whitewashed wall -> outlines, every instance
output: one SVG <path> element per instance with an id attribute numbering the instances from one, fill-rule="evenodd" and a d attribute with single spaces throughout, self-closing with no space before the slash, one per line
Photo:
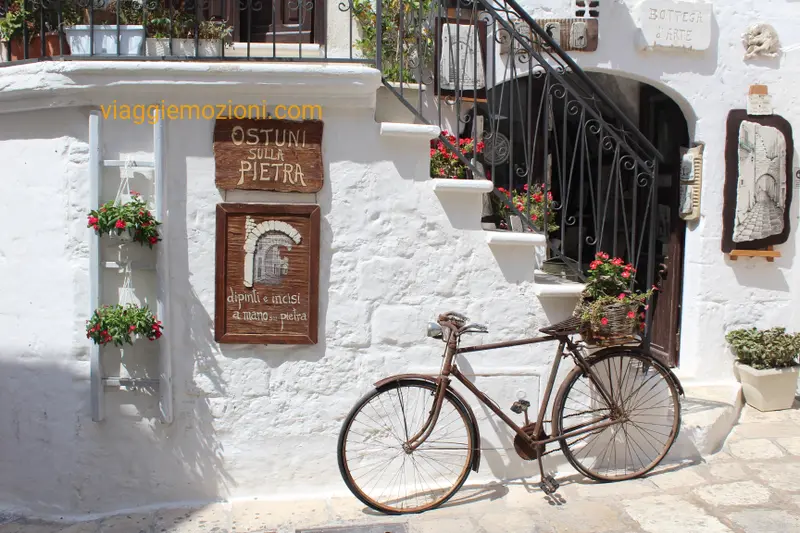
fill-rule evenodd
<path id="1" fill-rule="evenodd" d="M 428 182 L 427 140 L 381 137 L 373 116 L 377 72 L 353 67 L 300 67 L 292 65 L 93 64 L 39 64 L 0 70 L 0 193 L 7 201 L 0 215 L 0 280 L 4 304 L 0 319 L 0 504 L 49 513 L 107 512 L 122 508 L 242 496 L 311 497 L 345 492 L 335 463 L 335 441 L 343 416 L 375 379 L 395 372 L 434 369 L 439 362 L 441 343 L 424 339 L 424 324 L 438 312 L 457 308 L 491 327 L 483 342 L 532 332 L 569 306 L 539 303 L 527 275 L 514 266 L 519 257 L 492 254 L 478 226 L 457 229 Z M 223 103 L 319 103 L 325 112 L 325 188 L 315 196 L 222 195 L 214 186 L 210 121 L 171 122 L 168 126 L 168 178 L 172 316 L 165 319 L 166 337 L 173 343 L 176 419 L 170 427 L 159 424 L 154 399 L 141 393 L 112 392 L 107 395 L 107 421 L 97 425 L 90 418 L 88 344 L 83 332 L 88 310 L 88 234 L 85 226 L 88 192 L 88 107 L 117 98 L 120 102 Z M 792 1 L 739 1 L 716 5 L 712 48 L 706 52 L 637 51 L 629 4 L 602 2 L 599 51 L 574 57 L 588 69 L 617 72 L 653 84 L 672 95 L 685 111 L 693 139 L 706 143 L 701 220 L 687 229 L 680 374 L 688 381 L 731 381 L 731 360 L 723 339 L 726 329 L 749 325 L 798 327 L 800 300 L 800 270 L 794 269 L 797 234 L 779 248 L 784 256 L 772 264 L 754 259 L 726 260 L 720 251 L 725 116 L 730 108 L 742 107 L 750 83 L 768 84 L 778 113 L 797 122 L 798 53 L 790 51 L 781 59 L 744 62 L 740 35 L 751 22 L 771 21 L 789 46 L 798 8 Z M 218 345 L 213 342 L 215 204 L 221 201 L 315 201 L 323 207 L 319 345 L 306 348 Z M 515 377 L 478 377 L 478 384 L 509 406 L 520 391 L 535 401 L 550 353 L 542 347 L 472 355 L 465 366 L 480 372 L 512 368 Z M 108 121 L 104 146 L 108 157 L 152 153 L 150 127 Z M 504 476 L 518 463 L 512 456 L 487 453 L 481 477 Z M 510 447 L 508 437 L 484 430 L 484 447 Z M 536 15 L 569 16 L 572 2 L 560 2 Z M 130 356 L 132 365 L 152 364 L 145 349 Z M 114 298 L 113 278 L 108 279 L 104 294 Z M 113 173 L 108 171 L 105 187 L 114 187 Z M 153 289 L 144 278 L 141 296 Z"/>
<path id="2" fill-rule="evenodd" d="M 122 508 L 241 496 L 307 497 L 345 492 L 336 464 L 335 444 L 343 417 L 375 380 L 394 373 L 436 369 L 441 361 L 442 342 L 424 338 L 426 323 L 442 311 L 461 310 L 492 328 L 485 341 L 533 333 L 549 319 L 532 291 L 530 257 L 493 256 L 479 225 L 480 210 L 468 215 L 444 208 L 428 181 L 428 138 L 382 137 L 373 116 L 377 71 L 348 66 L 322 76 L 315 66 L 188 67 L 189 71 L 159 71 L 160 66 L 52 63 L 0 71 L 8 82 L 0 102 L 0 158 L 5 162 L 0 194 L 14 199 L 0 215 L 3 249 L 0 267 L 4 310 L 0 317 L 0 447 L 0 502 L 48 513 L 104 512 Z M 167 188 L 170 221 L 162 228 L 170 246 L 172 316 L 164 317 L 165 337 L 173 348 L 175 423 L 166 427 L 158 421 L 156 399 L 143 393 L 108 391 L 105 422 L 91 422 L 88 349 L 83 326 L 88 314 L 88 120 L 90 103 L 127 102 L 146 103 L 156 94 L 168 103 L 258 102 L 262 97 L 272 104 L 304 102 L 323 105 L 325 186 L 317 195 L 273 195 L 243 192 L 223 194 L 215 188 L 211 121 L 172 121 L 167 124 Z M 219 345 L 213 341 L 215 204 L 222 201 L 318 202 L 322 209 L 319 345 L 311 347 Z M 517 368 L 516 377 L 480 377 L 477 382 L 508 407 L 520 394 L 535 401 L 552 346 L 521 348 L 469 358 L 466 369 Z M 104 120 L 104 158 L 152 157 L 152 126 Z M 156 368 L 156 352 L 149 344 L 126 352 L 122 360 L 134 368 Z M 51 88 L 46 100 L 74 107 L 12 112 L 38 102 L 30 85 Z M 482 477 L 504 476 L 512 458 L 488 453 Z M 114 303 L 121 276 L 109 273 L 104 284 L 104 303 Z M 117 170 L 105 171 L 103 198 L 113 199 L 120 178 Z M 138 297 L 152 300 L 153 288 L 145 272 L 134 279 Z M 485 447 L 512 446 L 487 427 L 483 434 Z M 153 192 L 146 171 L 136 177 L 133 187 L 147 196 Z M 110 374 L 120 359 L 114 349 L 105 349 Z M 130 84 L 151 80 L 152 93 Z M 71 87 L 83 87 L 77 97 Z"/>

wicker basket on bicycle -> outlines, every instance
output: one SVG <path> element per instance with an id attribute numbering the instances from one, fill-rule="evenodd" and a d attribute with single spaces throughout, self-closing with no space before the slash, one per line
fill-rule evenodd
<path id="1" fill-rule="evenodd" d="M 582 321 L 582 338 L 588 345 L 607 346 L 625 344 L 638 341 L 637 333 L 639 329 L 637 319 L 640 303 L 631 303 L 616 301 L 611 301 L 593 306 L 593 299 L 584 291 L 581 295 L 573 313 L 573 317 Z M 595 315 L 595 319 L 587 318 L 587 315 Z M 601 315 L 598 320 L 597 315 Z"/>

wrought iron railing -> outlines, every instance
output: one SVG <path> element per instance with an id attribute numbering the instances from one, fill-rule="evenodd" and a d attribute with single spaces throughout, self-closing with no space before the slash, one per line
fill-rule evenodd
<path id="1" fill-rule="evenodd" d="M 660 154 L 615 101 L 606 94 L 595 75 L 585 73 L 544 29 L 513 0 L 383 0 L 376 8 L 378 19 L 385 18 L 376 31 L 399 33 L 403 39 L 378 39 L 379 44 L 390 49 L 379 52 L 378 66 L 384 73 L 384 86 L 404 102 L 412 121 L 440 126 L 443 133 L 432 145 L 432 177 L 491 179 L 495 185 L 491 209 L 487 205 L 485 221 L 494 221 L 497 228 L 538 232 L 546 235 L 551 262 L 559 263 L 566 276 L 581 281 L 596 253 L 604 252 L 635 265 L 641 290 L 655 283 L 656 177 Z M 587 36 L 561 31 L 560 40 L 575 39 L 570 45 L 581 46 Z M 403 36 L 404 26 L 414 28 Z"/>
<path id="2" fill-rule="evenodd" d="M 375 64 L 374 55 L 362 53 L 368 46 L 357 46 L 360 30 L 349 5 L 339 0 L 327 5 L 323 0 L 0 0 L 0 41 L 4 44 L 0 56 L 0 66 L 32 60 L 90 60 L 94 59 L 135 60 L 266 61 L 357 62 Z"/>

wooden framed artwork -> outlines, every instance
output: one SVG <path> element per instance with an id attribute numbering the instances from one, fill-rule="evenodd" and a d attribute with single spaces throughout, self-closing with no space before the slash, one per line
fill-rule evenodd
<path id="1" fill-rule="evenodd" d="M 216 168 L 215 177 L 217 188 L 225 190 L 235 189 L 286 192 L 318 192 L 323 187 L 324 171 L 322 157 L 322 143 L 323 123 L 319 120 L 296 121 L 268 119 L 219 119 L 215 123 L 213 148 Z"/>
<path id="2" fill-rule="evenodd" d="M 746 110 L 733 110 L 728 114 L 725 151 L 726 171 L 724 194 L 722 252 L 733 255 L 765 255 L 761 254 L 735 253 L 744 250 L 762 250 L 787 241 L 790 231 L 790 208 L 792 197 L 792 159 L 794 151 L 791 125 L 783 118 L 776 115 L 748 115 Z"/>
<path id="3" fill-rule="evenodd" d="M 316 344 L 318 335 L 318 305 L 320 222 L 320 208 L 316 205 L 300 205 L 217 204 L 216 217 L 216 267 L 215 340 L 220 343 L 297 344 Z"/>
<path id="4" fill-rule="evenodd" d="M 441 97 L 453 97 L 458 96 L 463 99 L 486 100 L 487 38 L 487 22 L 473 17 L 460 19 L 453 16 L 436 18 L 436 28 L 434 82 L 434 95 Z"/>

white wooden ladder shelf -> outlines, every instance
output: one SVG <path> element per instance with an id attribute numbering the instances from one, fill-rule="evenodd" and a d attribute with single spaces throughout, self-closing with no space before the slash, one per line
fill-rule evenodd
<path id="1" fill-rule="evenodd" d="M 109 261 L 102 258 L 101 239 L 108 239 L 108 236 L 99 237 L 91 228 L 86 229 L 90 234 L 90 290 L 89 317 L 101 306 L 102 270 L 107 269 L 155 270 L 157 285 L 156 297 L 157 301 L 156 317 L 164 323 L 165 334 L 153 344 L 159 355 L 159 378 L 133 378 L 121 376 L 108 376 L 104 374 L 102 347 L 90 341 L 90 373 L 92 418 L 96 423 L 105 419 L 105 388 L 118 387 L 133 388 L 152 387 L 158 389 L 160 417 L 163 423 L 170 424 L 173 420 L 172 375 L 168 297 L 169 264 L 168 260 L 167 215 L 165 192 L 165 123 L 163 119 L 155 121 L 153 135 L 153 160 L 105 160 L 102 153 L 102 117 L 99 111 L 92 111 L 89 118 L 90 168 L 90 196 L 89 211 L 99 209 L 101 202 L 102 181 L 104 177 L 104 169 L 117 167 L 121 169 L 127 166 L 146 169 L 152 174 L 155 206 L 155 218 L 163 223 L 160 227 L 161 240 L 153 247 L 154 263 Z M 137 242 L 127 246 L 140 246 Z"/>

